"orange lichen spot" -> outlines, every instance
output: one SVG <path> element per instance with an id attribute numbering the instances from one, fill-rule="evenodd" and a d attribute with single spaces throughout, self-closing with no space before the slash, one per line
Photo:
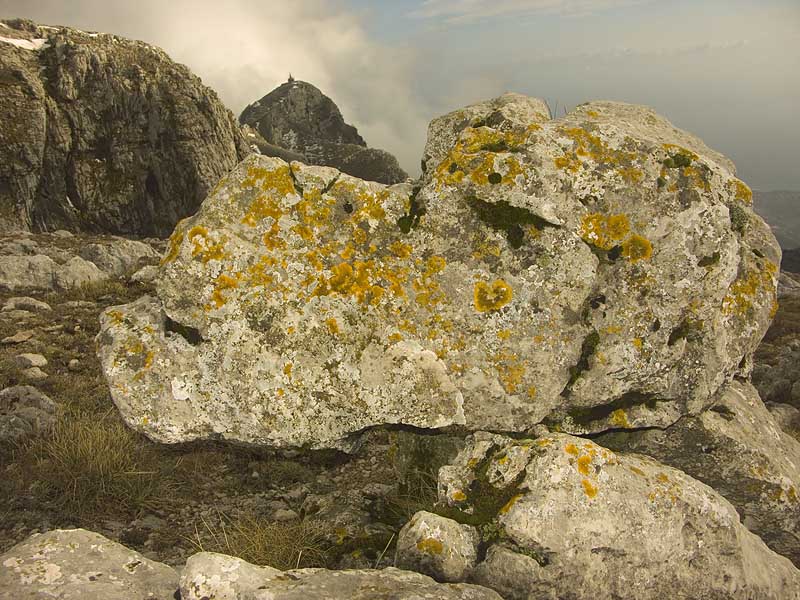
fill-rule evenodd
<path id="1" fill-rule="evenodd" d="M 746 204 L 752 204 L 752 196 L 753 198 L 752 190 L 741 180 L 735 178 L 731 179 L 729 184 L 732 188 L 734 197 Z"/>
<path id="2" fill-rule="evenodd" d="M 517 354 L 505 352 L 502 352 L 492 357 L 494 366 L 498 373 L 499 379 L 505 391 L 510 394 L 515 394 L 524 377 L 526 370 L 524 362 L 520 361 Z"/>
<path id="3" fill-rule="evenodd" d="M 312 229 L 305 225 L 301 225 L 300 224 L 293 226 L 291 230 L 302 239 L 309 242 L 314 240 L 314 234 Z"/>
<path id="4" fill-rule="evenodd" d="M 452 495 L 452 499 L 457 502 L 462 502 L 467 499 L 467 495 L 462 491 L 460 490 L 456 490 Z"/>
<path id="5" fill-rule="evenodd" d="M 527 390 L 527 394 L 530 399 L 535 399 L 537 394 L 537 389 L 534 385 L 530 385 Z"/>
<path id="6" fill-rule="evenodd" d="M 441 555 L 444 549 L 443 543 L 437 539 L 428 537 L 417 542 L 416 546 L 419 551 L 429 555 Z"/>
<path id="7" fill-rule="evenodd" d="M 584 491 L 587 497 L 592 498 L 596 497 L 598 492 L 598 488 L 594 485 L 587 479 L 582 479 L 581 483 Z"/>
<path id="8" fill-rule="evenodd" d="M 288 335 L 292 335 L 296 332 L 296 328 L 293 326 L 289 326 L 286 331 L 286 332 Z"/>
<path id="9" fill-rule="evenodd" d="M 545 447 L 551 445 L 553 442 L 551 438 L 541 438 L 536 440 L 536 444 L 541 447 Z"/>
<path id="10" fill-rule="evenodd" d="M 587 116 L 594 118 L 598 118 L 599 117 L 599 113 L 593 110 L 590 110 L 586 111 Z"/>
<path id="11" fill-rule="evenodd" d="M 644 174 L 642 170 L 634 167 L 619 167 L 618 172 L 623 180 L 629 183 L 634 184 L 639 183 L 644 179 Z"/>
<path id="12" fill-rule="evenodd" d="M 557 168 L 575 173 L 583 166 L 585 161 L 590 160 L 600 164 L 617 168 L 624 179 L 638 177 L 637 169 L 632 169 L 631 164 L 637 156 L 635 153 L 611 148 L 599 137 L 582 128 L 577 127 L 573 128 L 563 128 L 558 130 L 573 142 L 571 149 L 565 150 L 563 156 L 556 158 L 554 162 Z"/>
<path id="13" fill-rule="evenodd" d="M 695 153 L 688 149 L 682 146 L 674 144 L 667 143 L 663 143 L 662 148 L 674 154 L 681 154 L 694 161 L 699 160 L 699 156 Z"/>
<path id="14" fill-rule="evenodd" d="M 339 334 L 340 330 L 337 320 L 333 317 L 325 319 L 325 323 L 330 333 L 334 335 Z"/>
<path id="15" fill-rule="evenodd" d="M 222 274 L 215 279 L 215 287 L 211 295 L 211 299 L 218 310 L 221 307 L 226 304 L 227 300 L 223 294 L 224 291 L 237 288 L 238 286 L 238 280 L 225 274 Z"/>
<path id="16" fill-rule="evenodd" d="M 613 426 L 620 428 L 629 428 L 630 426 L 627 416 L 624 410 L 621 408 L 612 412 L 610 416 L 610 421 Z"/>
<path id="17" fill-rule="evenodd" d="M 474 306 L 478 312 L 487 312 L 496 311 L 511 302 L 513 295 L 511 286 L 503 280 L 496 280 L 491 285 L 482 281 L 477 282 L 474 287 Z"/>
<path id="18" fill-rule="evenodd" d="M 584 475 L 589 475 L 589 467 L 591 464 L 592 458 L 593 457 L 587 454 L 579 457 L 577 461 L 577 468 L 580 473 Z"/>
<path id="19" fill-rule="evenodd" d="M 651 242 L 642 236 L 634 234 L 622 244 L 622 253 L 624 257 L 628 258 L 632 263 L 640 260 L 649 260 L 652 256 L 652 246 Z"/>
<path id="20" fill-rule="evenodd" d="M 395 343 L 403 340 L 404 339 L 402 335 L 403 334 L 397 333 L 395 332 L 388 336 L 389 341 L 393 343 Z"/>
<path id="21" fill-rule="evenodd" d="M 118 310 L 110 310 L 107 314 L 110 319 L 114 325 L 118 325 L 123 324 L 124 314 Z"/>
<path id="22" fill-rule="evenodd" d="M 642 477 L 646 477 L 646 476 L 645 472 L 637 467 L 633 466 L 629 467 L 629 468 L 633 473 L 638 475 Z"/>
<path id="23" fill-rule="evenodd" d="M 668 476 L 664 473 L 658 473 L 656 476 L 657 481 L 658 481 L 662 483 L 666 483 L 670 482 Z"/>
<path id="24" fill-rule="evenodd" d="M 611 215 L 606 216 L 600 213 L 592 213 L 583 217 L 579 233 L 582 239 L 598 248 L 605 250 L 610 250 L 630 232 L 630 224 L 627 216 L 623 214 Z"/>
<path id="25" fill-rule="evenodd" d="M 503 515 L 508 513 L 518 500 L 523 497 L 523 494 L 516 494 L 511 497 L 505 505 L 499 510 L 499 514 Z"/>
<path id="26" fill-rule="evenodd" d="M 283 396 L 285 392 L 283 388 L 278 388 L 276 391 L 277 395 L 279 396 Z"/>
<path id="27" fill-rule="evenodd" d="M 642 338 L 637 337 L 632 340 L 632 344 L 636 349 L 641 351 L 643 348 L 643 342 Z"/>
<path id="28" fill-rule="evenodd" d="M 574 444 L 570 443 L 565 446 L 565 452 L 572 455 L 577 456 L 578 456 L 579 452 L 578 448 L 574 445 Z"/>
<path id="29" fill-rule="evenodd" d="M 146 353 L 144 363 L 142 369 L 149 369 L 152 365 L 154 358 L 154 351 L 151 350 Z"/>
<path id="30" fill-rule="evenodd" d="M 509 329 L 502 329 L 504 330 L 499 330 L 496 335 L 498 339 L 503 340 L 508 340 L 511 336 L 511 330 Z"/>

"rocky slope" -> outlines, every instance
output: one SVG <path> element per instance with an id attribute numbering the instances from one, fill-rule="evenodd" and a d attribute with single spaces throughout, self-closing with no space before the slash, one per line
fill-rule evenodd
<path id="1" fill-rule="evenodd" d="M 17 229 L 39 231 L 62 229 L 146 236 L 167 236 L 179 219 L 193 213 L 219 178 L 249 153 L 248 146 L 236 122 L 214 93 L 185 67 L 172 61 L 162 50 L 148 44 L 102 33 L 88 33 L 65 27 L 40 26 L 28 21 L 14 20 L 0 23 L 0 170 L 0 231 Z"/>
<path id="2" fill-rule="evenodd" d="M 286 150 L 300 156 L 296 159 L 307 164 L 335 167 L 343 172 L 362 179 L 388 184 L 398 183 L 406 180 L 408 176 L 400 167 L 395 157 L 382 150 L 368 148 L 366 143 L 355 128 L 345 122 L 336 104 L 313 85 L 302 81 L 290 80 L 246 108 L 240 116 L 240 122 L 258 132 L 264 142 L 255 142 L 263 154 L 286 159 Z"/>

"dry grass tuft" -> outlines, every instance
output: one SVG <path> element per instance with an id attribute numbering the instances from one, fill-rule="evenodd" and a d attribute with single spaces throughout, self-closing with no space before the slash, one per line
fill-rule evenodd
<path id="1" fill-rule="evenodd" d="M 170 479 L 159 467 L 158 461 L 144 441 L 120 422 L 107 418 L 62 416 L 49 435 L 33 440 L 24 450 L 24 462 L 28 464 L 36 492 L 47 499 L 57 502 L 63 511 L 80 519 L 106 514 L 134 513 L 144 508 L 159 507 L 170 494 Z"/>
<path id="2" fill-rule="evenodd" d="M 329 545 L 326 541 L 322 525 L 314 521 L 304 520 L 285 522 L 273 522 L 259 516 L 246 516 L 233 520 L 223 515 L 219 515 L 219 526 L 214 526 L 204 519 L 201 528 L 195 528 L 195 536 L 188 540 L 200 551 L 218 552 L 237 557 L 253 564 L 272 567 L 283 570 L 312 567 L 325 567 L 328 563 L 328 552 Z"/>

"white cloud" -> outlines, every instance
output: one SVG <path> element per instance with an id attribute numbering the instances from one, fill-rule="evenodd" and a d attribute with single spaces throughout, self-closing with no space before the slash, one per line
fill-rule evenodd
<path id="1" fill-rule="evenodd" d="M 410 16 L 427 19 L 440 19 L 452 23 L 467 23 L 491 18 L 524 15 L 543 15 L 584 16 L 611 9 L 647 3 L 655 0 L 497 0 L 493 1 L 479 0 L 424 0 L 421 7 L 411 12 Z"/>

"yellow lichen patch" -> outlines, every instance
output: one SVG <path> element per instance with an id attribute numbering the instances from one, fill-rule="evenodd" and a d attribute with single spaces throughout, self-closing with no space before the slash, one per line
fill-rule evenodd
<path id="1" fill-rule="evenodd" d="M 290 380 L 292 376 L 293 364 L 293 363 L 289 362 L 284 365 L 283 372 Z"/>
<path id="2" fill-rule="evenodd" d="M 613 426 L 620 428 L 629 428 L 630 426 L 627 416 L 624 410 L 620 408 L 612 412 L 610 416 L 610 421 Z"/>
<path id="3" fill-rule="evenodd" d="M 107 314 L 111 321 L 115 325 L 119 325 L 123 323 L 124 318 L 124 314 L 118 310 L 110 310 Z"/>
<path id="4" fill-rule="evenodd" d="M 404 339 L 401 333 L 394 333 L 390 335 L 389 334 L 388 338 L 390 342 L 395 343 L 403 340 Z"/>
<path id="5" fill-rule="evenodd" d="M 273 170 L 253 165 L 249 167 L 247 176 L 242 182 L 242 188 L 260 188 L 261 190 L 273 193 L 280 197 L 296 193 L 289 165 L 283 165 Z"/>
<path id="6" fill-rule="evenodd" d="M 642 477 L 646 477 L 646 476 L 645 472 L 637 467 L 633 466 L 629 467 L 629 468 L 633 473 L 638 475 Z"/>
<path id="7" fill-rule="evenodd" d="M 578 448 L 574 445 L 574 444 L 570 443 L 565 446 L 565 452 L 572 455 L 577 456 L 578 456 L 579 452 Z"/>
<path id="8" fill-rule="evenodd" d="M 649 260 L 652 256 L 652 245 L 649 240 L 635 233 L 622 244 L 622 255 L 632 262 L 636 262 L 640 260 Z"/>
<path id="9" fill-rule="evenodd" d="M 401 241 L 397 240 L 390 245 L 389 248 L 393 255 L 401 259 L 406 259 L 411 256 L 412 248 L 411 244 L 404 243 Z"/>
<path id="10" fill-rule="evenodd" d="M 592 457 L 588 455 L 583 455 L 578 458 L 577 463 L 577 468 L 579 472 L 583 475 L 589 475 L 589 466 L 591 465 Z"/>
<path id="11" fill-rule="evenodd" d="M 499 514 L 503 515 L 508 513 L 518 500 L 523 497 L 523 494 L 516 494 L 511 497 L 507 503 L 499 510 Z"/>
<path id="12" fill-rule="evenodd" d="M 640 351 L 643 349 L 643 342 L 642 338 L 637 337 L 632 340 L 632 343 L 635 348 Z"/>
<path id="13" fill-rule="evenodd" d="M 682 173 L 690 182 L 693 187 L 699 188 L 709 192 L 710 189 L 710 182 L 705 178 L 700 170 L 693 166 L 687 166 L 682 168 Z"/>
<path id="14" fill-rule="evenodd" d="M 688 149 L 679 145 L 667 143 L 662 144 L 662 148 L 673 154 L 679 154 L 683 155 L 687 157 L 693 161 L 699 160 L 699 156 L 695 153 Z"/>
<path id="15" fill-rule="evenodd" d="M 776 265 L 770 261 L 765 261 L 764 267 L 761 271 L 751 270 L 733 282 L 722 302 L 722 310 L 724 314 L 745 317 L 753 308 L 753 304 L 759 295 L 769 296 L 771 309 L 776 299 L 775 288 L 775 279 L 778 269 Z"/>
<path id="16" fill-rule="evenodd" d="M 426 307 L 433 307 L 445 300 L 445 295 L 435 277 L 446 268 L 446 261 L 442 256 L 434 255 L 426 260 L 424 264 L 425 268 L 417 279 L 413 281 L 412 286 L 416 294 L 415 297 L 417 303 Z"/>
<path id="17" fill-rule="evenodd" d="M 593 110 L 588 110 L 589 111 L 586 111 L 587 116 L 588 116 L 592 118 L 597 118 L 599 117 L 599 113 Z"/>
<path id="18" fill-rule="evenodd" d="M 416 546 L 419 551 L 431 555 L 441 555 L 444 549 L 443 543 L 437 539 L 428 537 L 417 542 Z"/>
<path id="19" fill-rule="evenodd" d="M 501 352 L 493 357 L 494 366 L 498 374 L 499 379 L 506 393 L 513 394 L 517 393 L 518 386 L 522 383 L 526 370 L 524 363 L 520 361 L 516 353 Z"/>
<path id="20" fill-rule="evenodd" d="M 670 482 L 668 476 L 664 473 L 658 473 L 656 476 L 657 481 L 658 481 L 662 483 L 666 483 Z"/>
<path id="21" fill-rule="evenodd" d="M 224 291 L 237 288 L 238 286 L 238 279 L 222 274 L 216 278 L 214 290 L 212 292 L 211 299 L 217 309 L 220 308 L 226 304 L 227 300 L 223 294 Z"/>
<path id="22" fill-rule="evenodd" d="M 193 257 L 199 257 L 204 264 L 212 260 L 216 260 L 220 261 L 228 256 L 224 251 L 224 246 L 227 240 L 227 236 L 222 235 L 217 241 L 210 239 L 207 228 L 200 226 L 196 226 L 188 231 L 188 238 L 192 244 L 192 249 L 191 253 Z"/>
<path id="23" fill-rule="evenodd" d="M 511 302 L 513 295 L 511 286 L 503 280 L 496 280 L 490 286 L 487 282 L 480 281 L 475 284 L 473 297 L 475 309 L 479 312 L 485 312 L 496 311 Z"/>
<path id="24" fill-rule="evenodd" d="M 460 490 L 456 490 L 452 495 L 452 499 L 457 502 L 461 502 L 465 500 L 466 500 L 467 496 L 464 492 Z"/>
<path id="25" fill-rule="evenodd" d="M 592 498 L 596 497 L 598 492 L 598 488 L 594 485 L 587 479 L 582 479 L 581 483 L 584 491 L 587 497 Z"/>
<path id="26" fill-rule="evenodd" d="M 610 250 L 630 232 L 630 225 L 627 216 L 623 214 L 611 215 L 606 216 L 600 213 L 592 213 L 583 217 L 579 234 L 584 241 L 604 250 Z"/>
<path id="27" fill-rule="evenodd" d="M 508 340 L 511 336 L 511 330 L 509 329 L 502 329 L 504 330 L 499 330 L 496 335 L 499 340 Z"/>
<path id="28" fill-rule="evenodd" d="M 177 258 L 184 239 L 184 233 L 179 225 L 170 236 L 168 246 L 168 250 L 164 257 L 161 259 L 160 264 L 163 265 L 173 261 Z"/>
<path id="29" fill-rule="evenodd" d="M 747 204 L 752 204 L 752 190 L 742 181 L 736 178 L 732 178 L 729 182 L 729 186 L 732 188 L 732 192 L 735 198 Z"/>
<path id="30" fill-rule="evenodd" d="M 530 399 L 535 399 L 537 394 L 537 389 L 534 385 L 530 385 L 527 390 L 527 394 Z"/>
<path id="31" fill-rule="evenodd" d="M 331 334 L 335 335 L 339 333 L 340 329 L 337 321 L 334 317 L 330 317 L 325 320 L 325 324 Z"/>
<path id="32" fill-rule="evenodd" d="M 564 151 L 563 155 L 554 159 L 555 166 L 559 169 L 575 172 L 582 168 L 585 160 L 591 160 L 599 164 L 616 167 L 620 175 L 626 181 L 644 177 L 639 170 L 632 168 L 631 163 L 638 157 L 635 153 L 611 148 L 599 137 L 582 128 L 576 127 L 574 128 L 561 128 L 560 132 L 573 141 L 572 148 Z"/>

